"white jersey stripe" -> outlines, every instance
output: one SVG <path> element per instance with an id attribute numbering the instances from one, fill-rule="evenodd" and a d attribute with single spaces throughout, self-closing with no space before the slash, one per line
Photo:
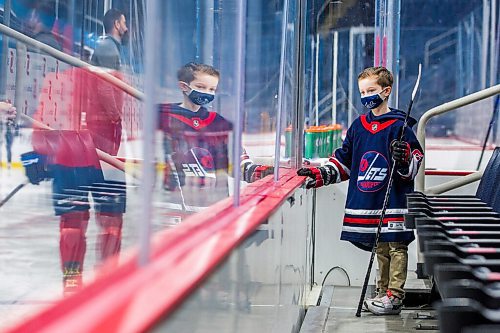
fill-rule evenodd
<path id="1" fill-rule="evenodd" d="M 329 161 L 324 164 L 324 165 L 328 165 L 333 167 L 336 170 L 337 176 L 335 183 L 340 183 L 342 180 L 340 171 L 335 163 Z M 350 176 L 350 169 L 349 169 L 344 165 L 337 160 L 336 160 L 338 164 L 342 167 L 345 173 L 349 176 Z"/>
<path id="2" fill-rule="evenodd" d="M 353 209 L 345 209 L 345 214 L 354 215 L 359 215 L 366 216 L 364 215 L 373 216 L 380 216 L 382 211 L 383 210 L 373 210 Z M 386 214 L 396 214 L 400 215 L 408 213 L 408 210 L 404 208 L 400 209 L 386 209 Z"/>

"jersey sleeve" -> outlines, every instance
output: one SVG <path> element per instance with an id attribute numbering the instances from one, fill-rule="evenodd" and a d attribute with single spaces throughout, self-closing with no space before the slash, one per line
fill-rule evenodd
<path id="1" fill-rule="evenodd" d="M 331 166 L 337 171 L 337 176 L 336 183 L 347 180 L 350 176 L 350 172 L 352 164 L 352 152 L 353 134 L 352 125 L 348 130 L 345 138 L 341 147 L 335 150 L 334 154 L 330 157 L 328 161 L 325 165 Z"/>
<path id="2" fill-rule="evenodd" d="M 411 154 L 410 158 L 410 162 L 407 166 L 401 167 L 397 169 L 397 173 L 401 176 L 402 179 L 410 181 L 415 179 L 423 158 L 424 157 L 423 150 L 414 133 L 411 128 L 407 127 L 403 136 L 403 140 L 407 142 L 410 146 L 410 150 Z"/>

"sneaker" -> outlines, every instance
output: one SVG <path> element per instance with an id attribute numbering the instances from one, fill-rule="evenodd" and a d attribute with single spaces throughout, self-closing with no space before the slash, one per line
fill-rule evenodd
<path id="1" fill-rule="evenodd" d="M 369 297 L 365 299 L 364 304 L 365 309 L 368 310 L 368 303 L 374 301 L 379 301 L 386 295 L 386 291 L 380 291 L 374 296 L 376 297 Z"/>
<path id="2" fill-rule="evenodd" d="M 400 313 L 402 308 L 402 300 L 394 295 L 393 296 L 389 289 L 386 294 L 380 299 L 376 301 L 367 301 L 367 309 L 372 313 L 376 315 L 395 315 Z"/>

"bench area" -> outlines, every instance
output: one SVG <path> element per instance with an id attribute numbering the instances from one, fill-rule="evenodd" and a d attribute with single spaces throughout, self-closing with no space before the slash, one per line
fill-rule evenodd
<path id="1" fill-rule="evenodd" d="M 436 306 L 439 320 L 439 328 L 442 333 L 461 332 L 500 332 L 500 156 L 500 148 L 496 148 L 485 170 L 475 195 L 466 196 L 454 195 L 437 195 L 429 196 L 419 192 L 413 193 L 407 196 L 408 210 L 405 221 L 407 227 L 416 229 L 420 249 L 424 257 L 424 273 L 431 278 L 442 299 Z"/>

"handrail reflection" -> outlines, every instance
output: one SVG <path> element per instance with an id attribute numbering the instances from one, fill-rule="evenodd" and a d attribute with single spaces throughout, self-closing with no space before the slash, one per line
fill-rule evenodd
<path id="1" fill-rule="evenodd" d="M 18 41 L 40 50 L 55 58 L 68 64 L 85 70 L 96 75 L 100 78 L 120 89 L 131 96 L 132 96 L 139 100 L 144 101 L 145 97 L 144 93 L 126 83 L 110 74 L 105 69 L 91 65 L 77 58 L 58 50 L 21 33 L 0 23 L 0 32 Z"/>

